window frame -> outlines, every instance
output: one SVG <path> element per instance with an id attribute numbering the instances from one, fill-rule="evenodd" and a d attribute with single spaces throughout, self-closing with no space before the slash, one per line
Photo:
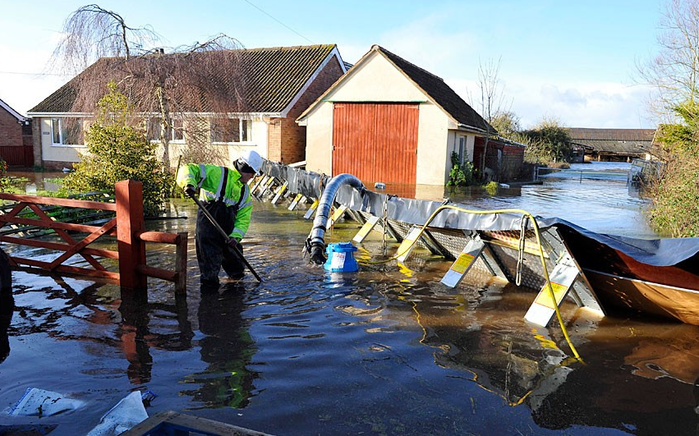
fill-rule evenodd
<path id="1" fill-rule="evenodd" d="M 218 125 L 217 121 L 222 120 L 219 118 L 211 118 L 209 124 L 209 129 L 210 139 L 212 144 L 248 144 L 252 142 L 252 119 L 234 117 L 225 120 L 234 123 L 237 119 L 237 127 L 233 126 L 232 131 L 219 133 L 217 129 Z M 236 134 L 237 138 L 227 137 Z"/>
<path id="2" fill-rule="evenodd" d="M 64 117 L 51 117 L 50 122 L 51 146 L 62 147 L 85 147 L 84 140 L 85 128 L 85 122 L 82 118 Z M 66 126 L 66 120 L 69 120 L 76 125 L 70 126 Z M 75 141 L 68 141 L 72 139 L 75 134 Z"/>

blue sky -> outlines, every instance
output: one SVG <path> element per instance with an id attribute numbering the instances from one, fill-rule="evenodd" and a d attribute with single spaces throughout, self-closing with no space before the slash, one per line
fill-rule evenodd
<path id="1" fill-rule="evenodd" d="M 648 88 L 637 83 L 637 64 L 647 62 L 657 51 L 656 39 L 660 20 L 667 0 L 587 0 L 583 2 L 552 0 L 462 0 L 458 1 L 372 0 L 317 1 L 305 0 L 201 0 L 197 2 L 174 0 L 105 0 L 96 2 L 102 7 L 120 13 L 130 27 L 151 26 L 161 37 L 165 47 L 185 46 L 224 33 L 237 39 L 247 48 L 335 43 L 345 61 L 355 63 L 374 43 L 441 77 L 479 112 L 478 66 L 499 62 L 501 108 L 510 110 L 520 117 L 523 128 L 531 127 L 545 118 L 556 119 L 564 126 L 612 128 L 653 128 L 656 123 L 647 108 Z M 46 65 L 59 39 L 64 22 L 71 12 L 91 2 L 67 0 L 0 0 L 0 99 L 23 114 L 69 79 L 58 71 L 46 71 Z"/>

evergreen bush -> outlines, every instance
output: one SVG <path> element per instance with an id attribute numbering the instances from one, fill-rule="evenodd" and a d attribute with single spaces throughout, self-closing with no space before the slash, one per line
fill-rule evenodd
<path id="1" fill-rule="evenodd" d="M 80 162 L 74 165 L 75 171 L 66 177 L 62 188 L 73 193 L 100 191 L 114 194 L 116 182 L 129 179 L 142 182 L 143 188 L 144 211 L 148 215 L 154 215 L 159 212 L 173 182 L 173 176 L 163 171 L 160 163 L 156 157 L 156 145 L 147 139 L 144 129 L 139 126 L 139 122 L 134 116 L 126 96 L 118 91 L 116 83 L 112 82 L 108 84 L 109 91 L 98 103 L 94 121 L 90 125 L 85 135 L 87 152 L 82 154 Z"/>

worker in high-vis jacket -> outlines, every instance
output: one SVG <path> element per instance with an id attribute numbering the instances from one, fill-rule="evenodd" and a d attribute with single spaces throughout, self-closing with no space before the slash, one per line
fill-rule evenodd
<path id="1" fill-rule="evenodd" d="M 232 168 L 205 164 L 187 164 L 178 171 L 177 182 L 189 197 L 199 191 L 199 199 L 221 227 L 229 236 L 228 242 L 200 209 L 197 216 L 195 242 L 197 258 L 200 270 L 200 281 L 203 288 L 219 288 L 219 274 L 222 267 L 229 277 L 235 280 L 243 279 L 245 265 L 235 252 L 236 247 L 242 253 L 241 241 L 249 228 L 252 211 L 252 197 L 247 182 L 260 172 L 263 160 L 256 151 L 247 151 L 234 161 Z"/>

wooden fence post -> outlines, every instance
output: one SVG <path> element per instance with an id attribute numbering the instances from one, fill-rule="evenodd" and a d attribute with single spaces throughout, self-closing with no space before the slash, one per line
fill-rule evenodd
<path id="1" fill-rule="evenodd" d="M 137 236 L 145 230 L 145 225 L 143 207 L 142 183 L 133 179 L 117 182 L 115 191 L 117 226 L 117 235 L 119 258 L 119 265 L 120 287 L 128 289 L 141 290 L 145 291 L 147 287 L 147 276 L 139 272 L 138 265 L 145 265 L 146 258 L 145 253 L 145 243 Z"/>

